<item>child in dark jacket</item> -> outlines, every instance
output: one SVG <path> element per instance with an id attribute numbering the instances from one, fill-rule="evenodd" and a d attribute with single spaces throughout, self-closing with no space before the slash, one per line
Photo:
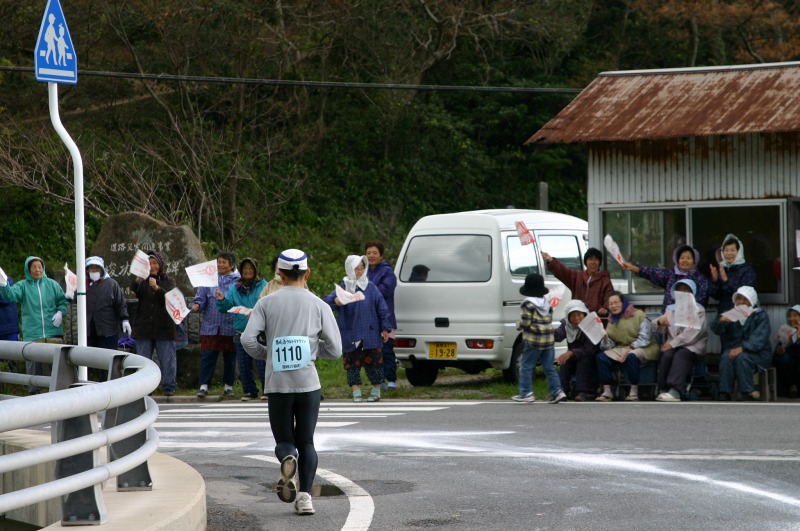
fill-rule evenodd
<path id="1" fill-rule="evenodd" d="M 711 329 L 719 335 L 729 338 L 729 343 L 723 346 L 723 351 L 720 361 L 719 399 L 725 401 L 730 400 L 733 392 L 734 377 L 738 383 L 742 400 L 753 400 L 752 393 L 754 389 L 753 374 L 759 368 L 769 368 L 771 359 L 770 337 L 771 333 L 768 315 L 759 307 L 756 290 L 749 286 L 742 286 L 734 293 L 733 298 L 736 307 L 744 306 L 743 310 L 753 310 L 744 321 L 732 320 L 721 314 L 711 323 Z"/>
<path id="2" fill-rule="evenodd" d="M 588 309 L 582 301 L 573 299 L 566 304 L 565 309 L 566 317 L 561 320 L 561 324 L 554 332 L 556 343 L 566 339 L 568 350 L 555 361 L 560 365 L 559 377 L 562 389 L 569 390 L 572 377 L 576 377 L 575 401 L 584 402 L 592 399 L 594 394 L 593 380 L 596 373 L 596 356 L 600 349 L 598 345 L 593 343 L 578 326 L 589 313 Z"/>

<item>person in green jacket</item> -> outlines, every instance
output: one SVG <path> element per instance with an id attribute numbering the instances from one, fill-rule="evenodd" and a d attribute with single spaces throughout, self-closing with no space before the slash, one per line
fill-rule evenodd
<path id="1" fill-rule="evenodd" d="M 68 302 L 64 292 L 59 283 L 47 277 L 44 262 L 40 257 L 30 256 L 25 260 L 25 279 L 10 285 L 0 276 L 0 293 L 6 300 L 19 304 L 22 324 L 22 340 L 32 342 L 63 343 L 64 330 L 62 325 L 63 317 L 68 309 Z M 43 362 L 26 361 L 26 370 L 28 375 L 44 375 Z M 38 394 L 41 390 L 38 386 L 30 385 L 28 394 Z"/>

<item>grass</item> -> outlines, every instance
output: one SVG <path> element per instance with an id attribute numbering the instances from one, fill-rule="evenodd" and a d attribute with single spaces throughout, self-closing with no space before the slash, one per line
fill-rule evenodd
<path id="1" fill-rule="evenodd" d="M 476 375 L 469 375 L 460 370 L 452 368 L 441 370 L 434 385 L 426 387 L 414 387 L 407 382 L 404 368 L 398 367 L 398 388 L 389 394 L 384 392 L 381 397 L 386 398 L 407 400 L 506 400 L 518 393 L 517 385 L 503 382 L 502 371 L 490 369 Z M 345 371 L 340 360 L 318 360 L 316 364 L 325 398 L 335 400 L 352 398 L 352 392 L 347 384 Z M 548 394 L 546 383 L 541 370 L 538 366 L 534 384 L 534 390 L 537 397 L 545 398 Z M 209 396 L 221 396 L 224 388 L 221 379 L 221 371 L 218 370 L 209 389 Z M 6 385 L 3 392 L 23 396 L 27 394 L 27 387 Z M 194 396 L 197 390 L 194 382 L 190 387 L 179 387 L 175 393 L 179 396 Z M 362 370 L 362 392 L 367 395 L 371 386 Z M 236 400 L 244 394 L 238 379 L 235 385 L 235 394 Z M 14 371 L 24 373 L 24 363 L 18 362 Z M 0 370 L 8 370 L 6 362 L 0 360 Z M 158 388 L 152 395 L 159 396 L 163 394 Z"/>

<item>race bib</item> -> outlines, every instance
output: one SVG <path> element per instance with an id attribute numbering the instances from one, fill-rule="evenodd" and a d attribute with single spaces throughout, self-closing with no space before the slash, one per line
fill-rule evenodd
<path id="1" fill-rule="evenodd" d="M 306 336 L 284 336 L 274 338 L 272 344 L 272 366 L 274 371 L 279 372 L 295 370 L 301 369 L 307 366 L 311 360 L 311 352 L 309 338 Z"/>

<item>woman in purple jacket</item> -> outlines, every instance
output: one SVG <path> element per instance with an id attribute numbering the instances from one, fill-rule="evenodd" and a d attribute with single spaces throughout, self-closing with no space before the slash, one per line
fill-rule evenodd
<path id="1" fill-rule="evenodd" d="M 367 273 L 369 280 L 380 292 L 383 297 L 389 312 L 390 329 L 389 338 L 383 345 L 382 352 L 384 363 L 384 377 L 387 382 L 385 389 L 390 392 L 396 388 L 396 374 L 397 364 L 394 349 L 394 343 L 397 326 L 394 308 L 394 292 L 397 285 L 397 279 L 389 261 L 383 259 L 385 248 L 381 241 L 372 240 L 365 243 L 365 254 L 369 265 Z"/>
<path id="2" fill-rule="evenodd" d="M 582 301 L 574 299 L 568 302 L 565 307 L 565 318 L 561 320 L 561 324 L 555 331 L 555 341 L 558 342 L 566 339 L 568 350 L 555 361 L 560 367 L 559 377 L 563 391 L 569 390 L 572 377 L 576 377 L 575 401 L 584 402 L 591 400 L 596 386 L 592 383 L 596 373 L 596 355 L 600 350 L 599 345 L 593 344 L 578 326 L 589 313 L 588 309 Z"/>
<path id="3" fill-rule="evenodd" d="M 672 269 L 657 267 L 635 265 L 628 262 L 623 263 L 622 270 L 631 271 L 655 285 L 665 289 L 662 307 L 662 313 L 666 310 L 667 306 L 675 302 L 672 292 L 673 284 L 682 279 L 690 279 L 696 284 L 697 290 L 695 294 L 695 301 L 702 306 L 707 308 L 709 293 L 708 280 L 697 268 L 700 257 L 699 252 L 688 244 L 682 244 L 675 248 L 672 258 L 674 265 Z"/>

